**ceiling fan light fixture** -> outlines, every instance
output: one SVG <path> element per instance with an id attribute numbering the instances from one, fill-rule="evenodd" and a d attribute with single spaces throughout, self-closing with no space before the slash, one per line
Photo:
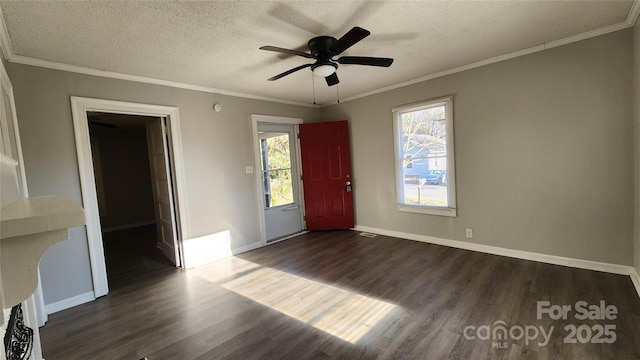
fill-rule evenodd
<path id="1" fill-rule="evenodd" d="M 312 70 L 315 75 L 322 77 L 326 77 L 331 75 L 334 74 L 337 68 L 337 65 L 330 63 L 324 63 L 326 64 L 322 64 L 312 67 Z"/>
<path id="2" fill-rule="evenodd" d="M 334 59 L 332 59 L 371 34 L 368 30 L 355 26 L 339 39 L 329 36 L 317 36 L 308 41 L 307 45 L 309 52 L 305 52 L 272 46 L 263 46 L 258 49 L 276 52 L 308 58 L 315 59 L 316 63 L 307 63 L 291 69 L 272 77 L 266 80 L 271 81 L 277 80 L 283 77 L 306 68 L 311 68 L 313 74 L 324 78 L 328 86 L 332 86 L 336 85 L 340 82 L 336 73 L 339 64 L 372 66 L 381 67 L 388 67 L 393 63 L 393 58 L 386 58 L 362 56 L 344 56 Z"/>

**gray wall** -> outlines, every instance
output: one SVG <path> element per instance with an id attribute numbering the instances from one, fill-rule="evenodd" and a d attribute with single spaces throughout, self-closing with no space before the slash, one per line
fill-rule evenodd
<path id="1" fill-rule="evenodd" d="M 355 192 L 356 221 L 358 225 L 547 254 L 626 265 L 633 264 L 634 143 L 632 30 L 622 31 L 401 88 L 321 109 L 322 119 L 348 119 L 350 124 Z M 391 107 L 442 96 L 455 93 L 454 112 L 458 213 L 456 218 L 398 212 L 395 205 L 394 155 Z M 474 239 L 465 239 L 465 228 L 474 228 Z"/>
<path id="2" fill-rule="evenodd" d="M 191 237 L 202 236 L 229 229 L 237 247 L 259 241 L 253 176 L 244 174 L 244 165 L 253 165 L 250 113 L 301 117 L 308 121 L 350 119 L 357 225 L 465 241 L 464 228 L 474 228 L 473 242 L 507 248 L 627 265 L 633 264 L 634 143 L 632 30 L 626 30 L 610 34 L 321 109 L 308 108 L 83 75 L 10 63 L 7 67 L 15 90 L 17 110 L 31 195 L 67 194 L 81 201 L 69 96 L 82 96 L 180 107 Z M 391 107 L 449 94 L 456 94 L 454 107 L 459 216 L 452 218 L 397 212 L 395 208 L 395 190 Z M 45 255 L 41 263 L 45 302 L 49 304 L 92 291 L 86 234 L 80 228 L 72 230 L 72 239 L 55 244 Z M 224 105 L 220 114 L 210 108 L 215 102 Z"/>
<path id="3" fill-rule="evenodd" d="M 299 117 L 308 120 L 316 120 L 320 112 L 314 108 L 301 107 L 112 79 L 97 77 L 10 63 L 8 69 L 14 89 L 29 188 L 32 196 L 56 194 L 67 194 L 80 203 L 81 197 L 70 102 L 70 96 L 78 96 L 179 107 L 187 192 L 187 197 L 191 236 L 197 237 L 229 229 L 235 246 L 239 247 L 259 241 L 259 236 L 254 176 L 245 174 L 245 166 L 254 163 L 250 117 L 251 113 Z M 72 229 L 71 239 L 56 244 L 46 252 L 40 264 L 45 303 L 50 304 L 92 291 L 92 286 L 87 241 L 84 229 Z M 222 112 L 216 114 L 211 107 L 215 103 L 220 103 L 224 107 Z"/>
<path id="4" fill-rule="evenodd" d="M 635 154 L 636 158 L 635 165 L 635 218 L 635 252 L 635 267 L 637 272 L 640 273 L 640 20 L 636 20 L 634 28 L 633 42 L 634 52 L 634 80 L 635 118 Z"/>

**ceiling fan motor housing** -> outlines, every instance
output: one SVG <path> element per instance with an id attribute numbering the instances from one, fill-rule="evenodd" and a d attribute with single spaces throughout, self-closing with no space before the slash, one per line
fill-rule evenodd
<path id="1" fill-rule="evenodd" d="M 312 56 L 317 60 L 311 67 L 312 71 L 317 74 L 327 76 L 334 73 L 338 66 L 337 64 L 331 61 L 331 59 L 334 54 L 329 50 L 336 44 L 337 40 L 336 38 L 329 36 L 319 36 L 311 39 L 308 43 L 308 47 Z M 334 71 L 325 70 L 316 72 L 315 69 L 326 65 L 334 67 Z M 324 75 L 325 71 L 327 75 Z"/>
<path id="2" fill-rule="evenodd" d="M 328 60 L 335 54 L 331 54 L 329 50 L 334 46 L 338 39 L 330 36 L 319 36 L 311 39 L 308 43 L 308 47 L 312 56 L 320 60 L 324 58 L 327 58 L 322 60 Z"/>

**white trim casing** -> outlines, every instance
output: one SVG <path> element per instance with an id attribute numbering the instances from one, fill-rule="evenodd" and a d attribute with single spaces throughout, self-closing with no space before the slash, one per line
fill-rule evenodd
<path id="1" fill-rule="evenodd" d="M 634 268 L 629 266 L 599 262 L 545 254 L 510 249 L 455 240 L 446 239 L 423 235 L 376 228 L 372 227 L 356 225 L 354 230 L 359 231 L 373 233 L 387 236 L 445 246 L 467 250 L 502 256 L 551 264 L 604 272 L 629 276 L 636 271 Z M 635 279 L 638 280 L 640 286 L 640 279 Z"/>
<path id="2" fill-rule="evenodd" d="M 12 47 L 8 32 L 2 11 L 0 8 L 0 47 L 2 51 L 4 58 L 8 61 L 15 57 Z"/>
<path id="3" fill-rule="evenodd" d="M 392 107 L 394 147 L 397 210 L 403 212 L 419 213 L 433 215 L 456 217 L 457 213 L 455 160 L 453 102 L 454 96 L 450 95 L 443 97 L 428 99 L 419 102 Z M 446 146 L 446 164 L 447 192 L 447 207 L 442 207 L 426 205 L 416 205 L 404 203 L 405 180 L 403 174 L 403 161 L 404 163 L 403 143 L 401 135 L 402 131 L 402 126 L 401 115 L 406 112 L 418 111 L 441 106 L 445 106 Z"/>
<path id="4" fill-rule="evenodd" d="M 42 288 L 42 283 L 39 266 L 38 268 L 38 285 L 33 295 L 34 302 L 36 309 L 36 318 L 38 327 L 44 326 L 48 320 L 48 316 L 46 310 L 44 300 L 44 296 Z"/>
<path id="5" fill-rule="evenodd" d="M 635 268 L 633 268 L 631 273 L 630 276 L 634 286 L 637 292 L 639 297 L 640 297 L 640 276 Z"/>
<path id="6" fill-rule="evenodd" d="M 34 328 L 33 335 L 33 341 L 32 354 L 30 359 L 37 360 L 43 359 L 41 341 L 39 331 L 35 329 L 39 327 L 38 320 L 39 316 L 36 309 L 36 304 L 35 299 L 33 295 L 22 302 L 23 309 L 24 323 L 29 327 Z"/>
<path id="7" fill-rule="evenodd" d="M 633 27 L 635 24 L 637 20 L 640 15 L 640 0 L 635 0 L 632 5 L 629 11 L 627 18 L 625 22 L 629 27 Z"/>
<path id="8" fill-rule="evenodd" d="M 178 223 L 178 242 L 183 241 L 190 238 L 187 198 L 187 192 L 181 142 L 179 108 L 172 107 L 78 97 L 71 97 L 72 112 L 83 203 L 85 210 L 87 222 L 86 226 L 95 298 L 108 294 L 108 287 L 99 213 L 91 153 L 87 115 L 87 111 L 94 111 L 149 116 L 168 117 L 170 125 L 175 177 L 174 182 L 178 203 L 176 207 Z"/>
<path id="9" fill-rule="evenodd" d="M 17 113 L 15 103 L 13 88 L 9 77 L 4 66 L 0 66 L 0 81 L 2 86 L 7 93 L 10 101 L 10 110 L 12 119 L 12 123 L 17 150 L 17 154 L 14 154 L 14 159 L 18 161 L 20 173 L 22 194 L 25 198 L 29 196 L 23 154 L 17 118 Z"/>
<path id="10" fill-rule="evenodd" d="M 288 124 L 293 125 L 296 136 L 299 132 L 298 125 L 303 124 L 303 119 L 290 117 L 255 114 L 251 114 L 252 134 L 254 153 L 254 171 L 256 187 L 256 195 L 260 233 L 261 245 L 267 245 L 266 232 L 266 225 L 263 205 L 263 194 L 261 172 L 261 160 L 258 133 L 258 123 Z M 301 180 L 297 179 L 299 187 L 299 201 L 301 212 L 303 229 L 307 229 L 304 220 L 304 207 L 303 184 Z M 296 139 L 296 150 L 298 154 L 297 159 L 298 173 L 302 174 L 301 160 L 299 139 Z"/>

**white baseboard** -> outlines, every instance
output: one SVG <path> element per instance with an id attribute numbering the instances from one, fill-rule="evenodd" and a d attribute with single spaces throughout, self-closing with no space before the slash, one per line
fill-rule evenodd
<path id="1" fill-rule="evenodd" d="M 259 240 L 259 242 L 255 242 L 242 247 L 234 248 L 232 250 L 232 254 L 234 255 L 253 250 L 264 246 Z"/>
<path id="2" fill-rule="evenodd" d="M 266 246 L 304 234 L 309 231 L 303 231 L 299 233 L 293 234 L 265 244 L 261 240 L 244 246 L 236 247 L 231 246 L 232 242 L 228 231 L 224 231 L 188 240 L 183 249 L 185 256 L 185 268 L 188 269 L 198 267 L 242 253 Z"/>
<path id="3" fill-rule="evenodd" d="M 197 267 L 230 257 L 234 255 L 254 249 L 263 246 L 262 242 L 256 242 L 235 248 L 231 234 L 229 230 L 222 231 L 189 239 L 183 242 L 183 251 L 185 263 L 183 268 L 188 269 Z"/>
<path id="4" fill-rule="evenodd" d="M 157 222 L 154 220 L 147 220 L 149 221 L 145 221 L 128 224 L 115 226 L 106 228 L 102 228 L 102 232 L 105 233 L 123 230 L 139 227 L 155 224 Z"/>
<path id="5" fill-rule="evenodd" d="M 423 235 L 395 231 L 357 225 L 353 230 L 373 233 L 388 236 L 446 246 L 485 253 L 551 264 L 604 272 L 630 276 L 635 271 L 634 267 L 614 264 L 558 256 L 510 249 L 455 240 L 444 239 Z M 637 290 L 639 285 L 636 285 Z"/>
<path id="6" fill-rule="evenodd" d="M 265 244 L 261 242 L 255 242 L 245 246 L 237 248 L 232 249 L 232 254 L 234 255 L 246 252 L 262 247 L 270 245 L 293 238 L 307 233 L 310 231 L 304 230 L 303 231 L 279 238 L 275 240 L 268 242 Z"/>
<path id="7" fill-rule="evenodd" d="M 47 314 L 52 314 L 76 306 L 95 300 L 94 292 L 88 292 L 76 296 L 53 303 L 45 305 L 45 310 Z"/>
<path id="8" fill-rule="evenodd" d="M 632 281 L 637 292 L 639 297 L 640 297 L 640 276 L 635 268 L 632 271 L 632 273 L 630 275 Z"/>
<path id="9" fill-rule="evenodd" d="M 303 230 L 301 231 L 296 233 L 272 240 L 268 241 L 266 244 L 266 245 L 270 245 L 299 236 L 310 232 L 307 230 Z"/>

